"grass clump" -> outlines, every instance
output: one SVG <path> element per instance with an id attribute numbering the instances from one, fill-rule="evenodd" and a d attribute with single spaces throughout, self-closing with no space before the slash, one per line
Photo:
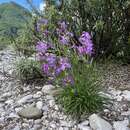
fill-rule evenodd
<path id="1" fill-rule="evenodd" d="M 40 64 L 37 62 L 31 59 L 22 59 L 16 62 L 16 75 L 21 81 L 26 82 L 34 81 L 35 80 L 44 78 L 44 76 L 41 71 Z"/>
<path id="2" fill-rule="evenodd" d="M 75 85 L 73 86 L 68 86 L 62 89 L 64 90 L 60 91 L 56 99 L 57 99 L 57 102 L 62 106 L 64 111 L 67 115 L 71 115 L 73 119 L 79 120 L 82 118 L 84 118 L 90 114 L 93 113 L 97 112 L 103 109 L 103 107 L 106 102 L 106 98 L 100 95 L 99 92 L 101 91 L 101 87 L 100 83 L 98 79 L 97 71 L 92 66 L 80 65 L 82 66 L 82 70 L 79 66 L 75 66 L 74 68 L 75 78 Z M 78 72 L 80 73 L 75 73 Z"/>

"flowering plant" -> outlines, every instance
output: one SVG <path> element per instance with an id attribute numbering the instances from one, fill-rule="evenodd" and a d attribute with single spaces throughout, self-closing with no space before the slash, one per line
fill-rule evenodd
<path id="1" fill-rule="evenodd" d="M 49 30 L 49 22 L 46 22 L 40 23 L 44 25 L 37 25 L 38 31 L 43 34 L 43 40 L 39 40 L 37 43 L 36 47 L 38 59 L 41 63 L 43 73 L 53 81 L 54 81 L 64 88 L 57 98 L 58 101 L 63 107 L 67 113 L 72 115 L 75 118 L 79 117 L 85 113 L 92 112 L 94 112 L 101 108 L 102 108 L 103 98 L 99 96 L 98 92 L 99 92 L 100 85 L 97 82 L 97 78 L 92 65 L 88 63 L 88 58 L 92 58 L 91 57 L 94 51 L 93 46 L 94 48 L 91 36 L 88 32 L 83 31 L 80 37 L 76 38 L 76 40 L 74 35 L 70 30 L 69 32 L 68 23 L 64 21 L 60 21 L 57 23 L 57 27 L 53 30 Z M 43 30 L 39 29 L 39 26 L 44 26 L 45 24 L 46 28 L 47 29 Z M 54 32 L 53 37 L 51 37 L 51 32 Z M 46 30 L 48 33 L 44 33 Z M 45 20 L 40 20 L 43 21 L 47 21 Z"/>
<path id="2" fill-rule="evenodd" d="M 79 60 L 84 58 L 87 56 L 91 56 L 93 52 L 93 45 L 90 34 L 87 32 L 83 32 L 79 38 L 78 41 L 79 42 L 75 44 L 76 40 L 75 42 L 74 36 L 72 32 L 68 31 L 68 26 L 66 22 L 64 21 L 59 21 L 55 30 L 56 33 L 55 40 L 56 43 L 51 44 L 53 43 L 52 42 L 48 37 L 49 35 L 47 34 L 51 33 L 47 28 L 48 21 L 46 19 L 42 19 L 38 21 L 37 26 L 37 31 L 43 34 L 44 39 L 46 39 L 47 40 L 38 41 L 36 47 L 38 58 L 41 61 L 42 65 L 42 70 L 47 76 L 52 78 L 55 79 L 59 79 L 58 81 L 68 85 L 68 83 L 74 84 L 74 78 L 73 74 L 72 61 L 77 59 Z M 63 79 L 60 78 L 62 77 Z"/>

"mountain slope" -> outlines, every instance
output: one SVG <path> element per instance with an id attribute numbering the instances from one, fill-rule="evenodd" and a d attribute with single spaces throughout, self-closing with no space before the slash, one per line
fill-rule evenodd
<path id="1" fill-rule="evenodd" d="M 22 29 L 24 29 L 25 25 L 25 23 L 31 19 L 31 16 L 29 11 L 23 7 L 19 5 L 14 2 L 9 2 L 11 3 L 6 3 L 0 4 L 0 38 L 4 38 L 8 36 L 17 36 L 18 32 Z"/>

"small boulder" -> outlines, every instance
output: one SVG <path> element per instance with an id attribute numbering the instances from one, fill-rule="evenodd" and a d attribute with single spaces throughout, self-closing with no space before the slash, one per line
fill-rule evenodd
<path id="1" fill-rule="evenodd" d="M 29 107 L 24 108 L 18 112 L 18 115 L 25 118 L 30 119 L 36 119 L 41 118 L 43 114 L 42 112 L 43 111 L 39 109 L 31 105 L 32 106 L 27 106 Z"/>
<path id="2" fill-rule="evenodd" d="M 94 114 L 90 116 L 89 119 L 90 127 L 94 130 L 112 130 L 112 126 L 109 124 L 111 123 L 109 123 L 97 115 L 95 114 Z"/>

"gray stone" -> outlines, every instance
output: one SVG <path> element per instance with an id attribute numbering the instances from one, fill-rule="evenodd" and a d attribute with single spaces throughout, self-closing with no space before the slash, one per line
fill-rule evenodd
<path id="1" fill-rule="evenodd" d="M 36 106 L 38 109 L 42 109 L 43 105 L 42 101 L 38 101 L 36 104 Z"/>
<path id="2" fill-rule="evenodd" d="M 68 127 L 64 127 L 63 126 L 64 130 L 69 130 L 69 128 Z"/>
<path id="3" fill-rule="evenodd" d="M 22 126 L 27 129 L 29 126 L 29 124 L 27 123 L 22 123 Z"/>
<path id="4" fill-rule="evenodd" d="M 33 95 L 33 98 L 37 98 L 36 99 L 41 97 L 43 93 L 40 91 L 37 92 L 37 93 Z"/>
<path id="5" fill-rule="evenodd" d="M 128 101 L 130 101 L 130 91 L 126 90 L 122 92 L 122 97 Z"/>
<path id="6" fill-rule="evenodd" d="M 55 103 L 55 101 L 54 100 L 50 100 L 49 102 L 49 106 L 52 107 L 54 107 Z"/>
<path id="7" fill-rule="evenodd" d="M 47 112 L 49 109 L 47 105 L 46 105 L 42 107 L 42 110 L 45 112 Z"/>
<path id="8" fill-rule="evenodd" d="M 60 127 L 59 130 L 64 130 L 64 128 L 62 127 Z"/>
<path id="9" fill-rule="evenodd" d="M 129 122 L 128 120 L 123 120 L 125 121 L 121 121 L 113 122 L 113 124 L 114 130 L 130 130 L 129 126 L 128 128 Z"/>
<path id="10" fill-rule="evenodd" d="M 58 112 L 59 108 L 58 105 L 55 105 L 55 110 L 57 110 Z"/>
<path id="11" fill-rule="evenodd" d="M 78 128 L 80 128 L 80 130 L 90 130 L 89 126 L 88 128 L 89 121 L 85 120 L 87 121 L 81 122 L 83 123 L 78 124 Z"/>
<path id="12" fill-rule="evenodd" d="M 11 130 L 20 130 L 20 126 L 16 125 L 18 126 L 16 126 Z"/>
<path id="13" fill-rule="evenodd" d="M 54 100 L 54 97 L 50 95 L 47 95 L 46 98 L 48 100 Z"/>
<path id="14" fill-rule="evenodd" d="M 20 111 L 18 113 L 19 116 L 29 119 L 36 119 L 41 118 L 43 114 L 42 112 L 43 111 L 33 106 L 29 106 L 25 108 L 24 108 Z"/>
<path id="15" fill-rule="evenodd" d="M 7 100 L 2 97 L 0 97 L 0 102 L 5 102 Z"/>
<path id="16" fill-rule="evenodd" d="M 40 130 L 42 126 L 38 124 L 37 124 L 33 126 L 33 130 Z"/>
<path id="17" fill-rule="evenodd" d="M 52 127 L 50 128 L 56 128 L 56 125 L 54 124 L 49 125 Z"/>
<path id="18" fill-rule="evenodd" d="M 17 113 L 24 108 L 20 107 L 17 107 L 16 109 L 15 107 L 15 112 Z"/>
<path id="19" fill-rule="evenodd" d="M 7 92 L 3 94 L 2 97 L 10 97 L 12 94 L 9 92 Z"/>
<path id="20" fill-rule="evenodd" d="M 53 88 L 54 90 L 55 86 L 51 85 L 44 85 L 42 89 L 42 92 L 46 94 L 50 94 Z"/>
<path id="21" fill-rule="evenodd" d="M 80 126 L 79 129 L 82 130 L 93 130 L 88 126 Z"/>
<path id="22" fill-rule="evenodd" d="M 8 117 L 9 118 L 19 118 L 19 117 L 16 113 L 12 112 L 11 112 Z"/>
<path id="23" fill-rule="evenodd" d="M 18 104 L 26 103 L 27 101 L 33 98 L 33 96 L 32 95 L 28 95 L 24 97 L 17 101 Z"/>
<path id="24" fill-rule="evenodd" d="M 35 124 L 39 124 L 43 121 L 41 119 L 37 119 L 36 121 L 35 119 Z"/>
<path id="25" fill-rule="evenodd" d="M 14 101 L 11 99 L 9 101 L 8 99 L 5 103 L 5 104 L 9 104 L 9 105 L 13 104 Z"/>
<path id="26" fill-rule="evenodd" d="M 65 120 L 60 120 L 60 125 L 64 127 L 71 127 L 72 126 L 71 122 L 63 121 Z"/>
<path id="27" fill-rule="evenodd" d="M 4 123 L 5 118 L 4 117 L 0 117 L 0 124 Z"/>
<path id="28" fill-rule="evenodd" d="M 111 123 L 109 123 L 97 115 L 95 114 L 94 114 L 90 116 L 89 119 L 90 127 L 94 130 L 112 130 L 112 126 L 109 124 Z"/>

